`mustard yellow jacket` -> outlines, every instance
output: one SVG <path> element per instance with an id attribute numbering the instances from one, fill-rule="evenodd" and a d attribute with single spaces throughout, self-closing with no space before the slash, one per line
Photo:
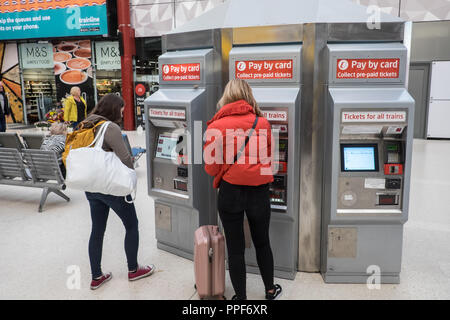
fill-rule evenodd
<path id="1" fill-rule="evenodd" d="M 64 106 L 64 121 L 77 122 L 79 121 L 78 118 L 77 104 L 73 96 L 71 96 L 66 99 Z M 81 96 L 80 98 L 81 100 L 85 106 L 85 119 L 87 116 L 87 106 L 85 101 Z"/>

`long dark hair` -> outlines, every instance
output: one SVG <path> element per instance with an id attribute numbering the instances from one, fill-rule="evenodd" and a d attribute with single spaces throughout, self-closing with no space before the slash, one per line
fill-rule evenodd
<path id="1" fill-rule="evenodd" d="M 120 125 L 122 121 L 122 117 L 121 110 L 125 103 L 123 99 L 119 96 L 113 93 L 110 93 L 102 97 L 89 115 L 99 115 L 104 117 L 110 121 L 114 122 Z"/>

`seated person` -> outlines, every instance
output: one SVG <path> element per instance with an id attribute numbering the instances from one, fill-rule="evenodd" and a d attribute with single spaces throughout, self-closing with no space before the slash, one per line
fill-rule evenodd
<path id="1" fill-rule="evenodd" d="M 67 125 L 63 123 L 58 123 L 56 122 L 51 125 L 50 130 L 50 135 L 44 138 L 44 140 L 40 148 L 42 150 L 50 150 L 55 152 L 57 157 L 61 172 L 65 179 L 66 174 L 66 170 L 64 165 L 62 161 L 62 155 L 65 149 L 65 145 L 67 133 Z"/>

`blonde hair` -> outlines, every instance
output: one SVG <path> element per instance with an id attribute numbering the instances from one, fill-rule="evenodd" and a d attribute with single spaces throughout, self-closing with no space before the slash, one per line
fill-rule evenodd
<path id="1" fill-rule="evenodd" d="M 81 89 L 77 86 L 73 86 L 70 90 L 70 95 L 74 95 L 74 94 L 76 90 L 80 92 L 81 95 Z"/>
<path id="2" fill-rule="evenodd" d="M 65 123 L 61 123 L 55 122 L 50 127 L 50 134 L 53 135 L 63 135 L 67 134 L 67 126 Z"/>
<path id="3" fill-rule="evenodd" d="M 248 104 L 252 106 L 254 110 L 256 115 L 262 117 L 263 115 L 260 109 L 257 104 L 252 92 L 251 88 L 246 81 L 239 79 L 234 79 L 229 81 L 225 88 L 224 93 L 222 97 L 219 101 L 217 107 L 218 110 L 225 105 L 241 100 L 245 100 Z"/>

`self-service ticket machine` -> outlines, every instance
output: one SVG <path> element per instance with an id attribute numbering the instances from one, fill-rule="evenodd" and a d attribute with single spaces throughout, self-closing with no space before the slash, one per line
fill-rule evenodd
<path id="1" fill-rule="evenodd" d="M 300 77 L 301 51 L 301 45 L 281 45 L 277 46 L 260 46 L 236 47 L 231 50 L 229 62 L 230 69 L 230 79 L 239 78 L 247 81 L 252 87 L 254 96 L 259 106 L 272 127 L 272 133 L 274 137 L 278 137 L 274 148 L 278 149 L 278 158 L 274 158 L 274 180 L 270 188 L 271 214 L 270 237 L 274 258 L 275 276 L 290 279 L 294 279 L 297 269 L 298 245 L 299 170 L 299 125 L 301 85 Z M 255 273 L 259 272 L 253 245 L 246 253 L 247 271 Z"/>
<path id="2" fill-rule="evenodd" d="M 323 62 L 327 82 L 326 123 L 327 130 L 325 147 L 321 268 L 325 282 L 334 283 L 398 283 L 401 266 L 403 226 L 408 217 L 413 129 L 414 101 L 405 88 L 407 61 L 407 48 L 401 43 L 371 44 L 328 44 Z"/>
<path id="3" fill-rule="evenodd" d="M 217 54 L 211 49 L 180 51 L 168 52 L 159 57 L 160 77 L 160 90 L 145 100 L 145 110 L 148 127 L 146 131 L 148 185 L 149 195 L 155 199 L 155 223 L 157 247 L 183 257 L 192 259 L 194 232 L 200 225 L 217 224 L 216 193 L 212 186 L 212 180 L 205 172 L 203 166 L 202 138 L 207 122 L 214 114 L 220 90 L 217 74 L 218 68 Z"/>

